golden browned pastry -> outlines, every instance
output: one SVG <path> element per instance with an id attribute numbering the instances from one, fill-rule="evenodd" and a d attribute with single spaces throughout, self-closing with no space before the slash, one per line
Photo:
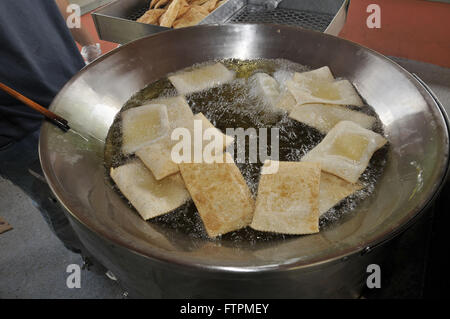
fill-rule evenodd
<path id="1" fill-rule="evenodd" d="M 226 233 L 246 227 L 251 223 L 254 209 L 254 201 L 250 191 L 238 167 L 237 167 L 229 153 L 224 153 L 223 163 L 182 163 L 179 165 L 182 177 L 203 222 L 208 235 L 212 238 Z"/>
<path id="2" fill-rule="evenodd" d="M 202 7 L 208 10 L 208 12 L 211 12 L 216 8 L 217 0 L 209 0 L 203 4 Z"/>
<path id="3" fill-rule="evenodd" d="M 137 21 L 142 23 L 158 25 L 159 18 L 163 15 L 166 10 L 164 9 L 150 9 L 141 16 Z"/>
<path id="4" fill-rule="evenodd" d="M 135 21 L 148 24 L 157 25 L 170 28 L 179 28 L 191 26 L 198 24 L 202 20 L 221 5 L 228 0 L 152 0 L 150 3 L 149 10 L 143 14 L 140 18 Z"/>
<path id="5" fill-rule="evenodd" d="M 200 22 L 208 15 L 207 10 L 203 8 L 200 6 L 192 6 L 186 14 L 185 14 L 180 18 L 174 22 L 173 26 L 175 29 L 180 28 L 196 25 Z"/>
<path id="6" fill-rule="evenodd" d="M 159 22 L 160 22 L 160 26 L 171 28 L 173 24 L 177 17 L 182 4 L 182 0 L 173 0 L 168 7 L 166 12 L 162 15 Z"/>

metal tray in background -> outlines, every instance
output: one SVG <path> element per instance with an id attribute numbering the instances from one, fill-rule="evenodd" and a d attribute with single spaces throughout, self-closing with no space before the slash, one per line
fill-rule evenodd
<path id="1" fill-rule="evenodd" d="M 268 23 L 294 25 L 335 35 L 341 30 L 345 22 L 349 0 L 229 0 L 204 19 L 200 24 L 254 23 Z M 135 22 L 149 7 L 150 0 L 117 0 L 95 11 L 92 15 L 100 39 L 123 44 L 148 35 L 168 30 L 169 28 Z"/>

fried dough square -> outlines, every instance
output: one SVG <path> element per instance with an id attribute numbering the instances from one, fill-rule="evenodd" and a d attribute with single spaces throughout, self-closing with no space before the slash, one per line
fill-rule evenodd
<path id="1" fill-rule="evenodd" d="M 139 149 L 136 154 L 151 171 L 157 180 L 160 180 L 167 176 L 177 173 L 179 170 L 178 165 L 171 160 L 171 151 L 175 141 L 171 141 L 171 135 L 174 129 L 179 128 L 187 128 L 188 130 L 192 130 L 194 116 L 184 97 L 178 97 L 157 99 L 150 102 L 154 103 L 158 103 L 166 105 L 167 109 L 169 127 L 167 136 L 163 138 L 155 143 Z"/>
<path id="2" fill-rule="evenodd" d="M 151 0 L 149 7 L 150 9 L 154 8 L 154 6 L 161 0 Z"/>
<path id="3" fill-rule="evenodd" d="M 334 175 L 322 171 L 320 179 L 319 207 L 319 216 L 321 216 L 344 199 L 349 196 L 363 188 L 362 184 L 358 183 L 353 184 L 346 181 Z"/>
<path id="4" fill-rule="evenodd" d="M 224 134 L 211 123 L 202 113 L 199 113 L 194 116 L 194 123 L 191 127 L 190 132 L 191 142 L 185 147 L 190 147 L 190 158 L 184 158 L 184 153 L 187 149 L 174 149 L 172 156 L 178 156 L 177 163 L 184 162 L 196 162 L 203 161 L 210 163 L 217 159 L 215 158 L 223 153 L 225 148 L 234 143 L 234 138 Z M 200 132 L 199 136 L 195 136 L 196 132 Z M 197 150 L 197 159 L 195 153 Z M 193 144 L 197 142 L 197 145 Z"/>
<path id="5" fill-rule="evenodd" d="M 167 108 L 169 127 L 167 136 L 145 147 L 139 149 L 136 154 L 152 172 L 157 180 L 161 180 L 167 176 L 177 173 L 179 170 L 178 164 L 172 160 L 172 149 L 179 141 L 172 141 L 171 136 L 174 129 L 179 128 L 185 128 L 190 132 L 191 138 L 194 138 L 194 120 L 200 120 L 202 125 L 202 156 L 205 147 L 212 142 L 208 141 L 203 141 L 203 135 L 207 129 L 214 129 L 216 133 L 214 135 L 221 136 L 224 142 L 223 146 L 220 150 L 221 154 L 226 147 L 234 142 L 234 138 L 226 135 L 212 125 L 206 117 L 201 112 L 194 116 L 189 106 L 183 97 L 152 100 L 156 103 L 166 104 Z M 191 149 L 192 147 L 191 159 L 193 162 L 193 140 L 191 140 Z"/>
<path id="6" fill-rule="evenodd" d="M 315 128 L 319 131 L 324 134 L 328 133 L 335 125 L 341 121 L 347 120 L 356 123 L 362 127 L 367 129 L 371 129 L 376 120 L 376 118 L 357 111 L 352 110 L 346 107 L 338 105 L 314 104 L 307 104 L 303 105 L 294 106 L 291 112 L 290 111 L 289 117 Z"/>
<path id="7" fill-rule="evenodd" d="M 372 131 L 366 129 L 351 121 L 342 121 L 333 127 L 321 142 L 301 159 L 302 162 L 308 162 L 321 163 L 323 170 L 342 178 L 351 183 L 356 183 L 366 168 L 374 152 L 388 142 L 383 136 Z"/>
<path id="8" fill-rule="evenodd" d="M 158 22 L 163 13 L 167 10 L 163 9 L 151 9 L 144 13 L 140 18 L 135 21 L 148 24 L 158 25 Z"/>
<path id="9" fill-rule="evenodd" d="M 196 6 L 200 6 L 204 4 L 210 0 L 195 0 L 191 2 L 191 5 Z"/>
<path id="10" fill-rule="evenodd" d="M 328 66 L 325 66 L 311 71 L 303 72 L 298 72 L 294 73 L 293 78 L 294 81 L 299 82 L 307 82 L 309 81 L 329 83 L 333 82 L 335 80 L 333 75 L 331 71 Z"/>
<path id="11" fill-rule="evenodd" d="M 171 160 L 171 149 L 173 145 L 169 139 L 163 139 L 163 140 L 148 147 L 143 148 L 137 151 L 136 154 L 138 157 L 153 174 L 156 180 L 161 180 L 179 171 L 178 165 Z"/>
<path id="12" fill-rule="evenodd" d="M 280 87 L 278 83 L 274 78 L 269 75 L 265 73 L 256 73 L 249 78 L 249 82 L 251 89 L 250 94 L 263 100 L 262 101 L 271 106 L 276 106 L 277 102 L 280 97 Z"/>
<path id="13" fill-rule="evenodd" d="M 219 134 L 222 138 L 224 143 L 223 144 L 223 150 L 234 142 L 234 138 L 230 136 L 223 133 L 212 124 L 203 114 L 204 113 L 198 113 L 194 116 L 194 120 L 201 120 L 202 122 L 202 127 L 203 133 L 208 129 L 212 129 L 216 131 L 218 136 Z"/>
<path id="14" fill-rule="evenodd" d="M 276 107 L 281 109 L 289 113 L 292 111 L 297 104 L 297 102 L 292 94 L 286 89 L 284 89 L 280 94 L 276 104 Z"/>
<path id="15" fill-rule="evenodd" d="M 154 6 L 155 10 L 156 9 L 160 7 L 164 6 L 173 0 L 161 0 L 157 1 L 159 0 L 154 1 L 152 0 L 151 5 L 150 3 L 150 8 L 153 2 Z"/>
<path id="16" fill-rule="evenodd" d="M 307 72 L 299 73 L 295 73 L 292 79 L 286 82 L 286 86 L 299 105 L 314 103 L 344 105 L 363 106 L 364 104 L 351 83 L 346 80 L 335 81 L 333 75 L 328 67 L 321 67 L 323 68 Z"/>
<path id="17" fill-rule="evenodd" d="M 321 171 L 320 164 L 314 163 L 290 162 L 278 162 L 278 171 L 271 174 L 266 174 L 265 169 L 272 164 L 271 161 L 266 161 L 263 167 L 259 184 L 253 220 L 250 226 L 255 230 L 296 235 L 317 233 L 319 230 L 319 195 L 320 177 Z"/>
<path id="18" fill-rule="evenodd" d="M 124 165 L 111 169 L 110 175 L 122 193 L 136 209 L 143 219 L 147 220 L 172 211 L 180 206 L 190 199 L 189 194 L 185 186 L 180 174 L 170 176 L 161 181 L 157 181 L 149 170 L 143 164 L 140 160 L 135 160 Z"/>
<path id="19" fill-rule="evenodd" d="M 184 95 L 200 91 L 224 84 L 232 81 L 235 77 L 235 72 L 228 70 L 222 63 L 217 63 L 208 65 L 197 68 L 190 71 L 178 73 L 167 77 L 177 90 L 179 94 Z"/>
<path id="20" fill-rule="evenodd" d="M 229 232 L 243 228 L 250 224 L 253 215 L 254 203 L 251 193 L 240 171 L 233 161 L 230 154 L 225 153 L 225 161 L 222 163 L 182 163 L 179 165 L 182 176 L 186 186 L 197 208 L 208 234 L 212 238 Z"/>
<path id="21" fill-rule="evenodd" d="M 146 105 L 132 108 L 122 113 L 122 151 L 126 154 L 131 154 L 135 152 L 139 149 L 151 144 L 167 136 L 169 129 L 168 115 L 166 106 L 162 104 L 148 104 Z"/>
<path id="22" fill-rule="evenodd" d="M 356 91 L 348 80 L 343 80 L 330 83 L 317 81 L 305 82 L 298 82 L 292 80 L 287 81 L 286 85 L 291 94 L 292 94 L 299 105 L 314 103 L 342 105 L 363 106 L 364 104 Z"/>

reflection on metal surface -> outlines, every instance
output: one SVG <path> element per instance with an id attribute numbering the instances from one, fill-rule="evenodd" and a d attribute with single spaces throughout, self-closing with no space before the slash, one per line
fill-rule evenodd
<path id="1" fill-rule="evenodd" d="M 417 162 L 413 161 L 410 164 L 416 168 L 417 174 L 417 183 L 415 188 L 414 188 L 412 193 L 408 200 L 410 200 L 419 192 L 420 192 L 423 186 L 423 170 Z"/>
<path id="2" fill-rule="evenodd" d="M 64 117 L 70 118 L 70 125 L 74 128 L 76 133 L 83 137 L 90 136 L 98 139 L 104 141 L 115 116 L 122 105 L 112 96 L 107 95 L 103 96 L 95 92 L 88 84 L 82 81 L 73 86 L 69 94 L 60 97 L 52 104 L 56 113 Z"/>

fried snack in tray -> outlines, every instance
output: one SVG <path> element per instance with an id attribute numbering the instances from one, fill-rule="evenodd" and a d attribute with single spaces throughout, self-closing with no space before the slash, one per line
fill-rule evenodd
<path id="1" fill-rule="evenodd" d="M 228 0 L 152 0 L 149 7 L 149 10 L 143 14 L 140 18 L 135 21 L 148 24 L 157 25 L 170 28 L 181 28 L 196 25 L 204 19 L 208 15 Z"/>
<path id="2" fill-rule="evenodd" d="M 187 1 L 188 0 L 184 0 L 183 2 L 182 0 L 182 4 L 178 12 L 177 19 L 181 17 L 187 13 L 191 7 Z"/>
<path id="3" fill-rule="evenodd" d="M 208 2 L 210 0 L 194 0 L 190 1 L 191 6 L 192 5 L 196 5 L 200 6 Z"/>
<path id="4" fill-rule="evenodd" d="M 151 9 L 153 10 L 149 10 L 145 13 L 140 18 L 135 21 L 148 24 L 156 24 L 158 23 L 160 18 L 164 13 L 167 10 L 163 9 Z"/>
<path id="5" fill-rule="evenodd" d="M 203 11 L 202 12 L 202 7 L 198 6 L 194 6 L 190 7 L 188 12 L 180 18 L 175 21 L 173 25 L 173 28 L 182 28 L 192 26 L 197 24 L 203 20 L 208 14 Z"/>
<path id="6" fill-rule="evenodd" d="M 182 5 L 182 1 L 180 0 L 173 0 L 168 7 L 166 12 L 162 15 L 159 21 L 159 25 L 161 26 L 171 28 L 178 15 L 178 13 Z"/>
<path id="7" fill-rule="evenodd" d="M 171 2 L 170 0 L 160 0 L 156 2 L 154 8 L 156 9 L 164 6 Z"/>
<path id="8" fill-rule="evenodd" d="M 216 8 L 217 0 L 210 0 L 206 1 L 204 4 L 200 5 L 207 10 L 209 11 L 207 12 L 211 12 Z"/>

